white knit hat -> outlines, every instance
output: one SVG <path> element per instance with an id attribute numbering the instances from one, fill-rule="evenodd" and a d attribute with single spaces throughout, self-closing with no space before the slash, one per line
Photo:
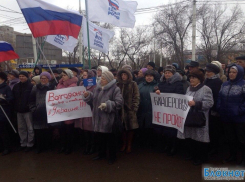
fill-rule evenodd
<path id="1" fill-rule="evenodd" d="M 109 71 L 105 71 L 102 73 L 102 77 L 104 77 L 108 82 L 108 83 L 112 81 L 114 79 L 114 75 Z"/>
<path id="2" fill-rule="evenodd" d="M 69 79 L 73 78 L 74 77 L 73 73 L 70 69 L 66 69 L 62 72 L 64 72 L 68 75 Z"/>

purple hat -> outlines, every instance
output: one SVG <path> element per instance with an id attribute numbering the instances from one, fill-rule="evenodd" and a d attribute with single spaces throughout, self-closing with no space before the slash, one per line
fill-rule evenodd
<path id="1" fill-rule="evenodd" d="M 145 68 L 142 68 L 141 70 L 144 75 L 145 73 L 145 72 L 149 69 Z"/>
<path id="2" fill-rule="evenodd" d="M 46 72 L 42 72 L 40 75 L 40 78 L 43 76 L 47 77 L 49 81 L 51 80 L 51 76 L 50 73 Z"/>

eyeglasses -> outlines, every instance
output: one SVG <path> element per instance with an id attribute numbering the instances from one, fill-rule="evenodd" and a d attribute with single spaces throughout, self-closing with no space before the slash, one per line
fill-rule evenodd
<path id="1" fill-rule="evenodd" d="M 41 80 L 47 80 L 49 78 L 41 78 Z"/>

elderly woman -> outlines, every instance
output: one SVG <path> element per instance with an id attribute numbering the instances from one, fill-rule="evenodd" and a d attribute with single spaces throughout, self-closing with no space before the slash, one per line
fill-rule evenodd
<path id="1" fill-rule="evenodd" d="M 61 138 L 63 145 L 59 152 L 65 152 L 66 155 L 71 153 L 72 151 L 72 147 L 74 128 L 74 120 L 67 120 L 69 121 L 64 121 L 64 125 L 61 128 Z M 72 70 L 68 69 L 65 69 L 62 73 L 62 77 L 59 81 L 59 84 L 57 85 L 57 89 L 61 89 L 65 88 L 76 87 L 77 85 L 78 79 L 75 75 L 74 77 Z"/>
<path id="2" fill-rule="evenodd" d="M 157 91 L 156 89 L 156 94 L 165 93 L 171 93 L 180 94 L 184 94 L 184 90 L 182 80 L 182 78 L 179 73 L 176 72 L 176 68 L 175 67 L 171 65 L 167 65 L 164 70 L 164 77 L 160 83 L 159 83 Z M 157 131 L 162 134 L 163 134 L 165 141 L 165 147 L 164 152 L 168 152 L 166 153 L 170 156 L 174 155 L 176 151 L 177 141 L 177 130 L 173 128 L 161 126 L 155 126 Z M 160 135 L 159 139 L 161 137 Z"/>
<path id="3" fill-rule="evenodd" d="M 209 136 L 209 132 L 208 128 L 209 122 L 209 109 L 213 106 L 214 100 L 213 102 L 213 97 L 211 89 L 203 84 L 204 80 L 204 73 L 200 70 L 194 70 L 189 74 L 190 82 L 190 86 L 187 90 L 187 91 L 186 95 L 193 96 L 193 100 L 188 102 L 188 105 L 193 108 L 204 113 L 206 121 L 206 123 L 204 127 L 191 127 L 185 126 L 184 130 L 184 134 L 179 131 L 178 132 L 177 137 L 181 139 L 189 139 L 187 146 L 189 150 L 189 154 L 187 158 L 185 159 L 194 159 L 193 164 L 195 165 L 199 165 L 206 161 L 208 152 L 207 149 L 207 145 L 210 141 Z"/>
<path id="4" fill-rule="evenodd" d="M 85 143 L 86 147 L 83 153 L 85 155 L 89 155 L 94 153 L 95 151 L 95 141 L 94 129 L 92 121 L 92 117 L 88 117 L 86 118 L 81 118 L 75 121 L 75 128 L 79 128 L 83 130 L 84 132 L 85 139 Z M 96 70 L 92 69 L 94 70 L 84 70 L 83 75 L 83 79 L 89 79 L 95 77 L 96 77 Z M 86 89 L 88 91 L 93 92 L 93 91 L 96 86 L 97 85 L 92 85 L 94 86 L 87 86 Z M 80 86 L 83 86 L 83 81 L 81 81 L 80 84 Z"/>
<path id="5" fill-rule="evenodd" d="M 125 69 L 118 71 L 118 77 L 117 75 L 118 81 L 117 86 L 120 88 L 123 96 L 124 102 L 124 106 L 120 112 L 120 116 L 122 121 L 125 128 L 125 130 L 122 137 L 123 141 L 123 145 L 121 149 L 122 152 L 126 150 L 126 153 L 131 153 L 132 142 L 134 134 L 134 130 L 138 128 L 139 127 L 136 114 L 138 110 L 140 96 L 139 95 L 139 90 L 136 83 L 132 80 L 133 78 L 131 72 Z"/>
<path id="6" fill-rule="evenodd" d="M 222 162 L 226 163 L 237 160 L 237 156 L 238 143 L 242 150 L 242 158 L 241 165 L 245 166 L 245 81 L 243 80 L 244 70 L 240 65 L 232 64 L 228 71 L 229 75 L 229 81 L 225 82 L 222 86 L 220 91 L 217 106 L 217 108 L 220 114 L 221 120 L 224 124 L 224 128 L 227 142 L 229 143 L 230 152 L 230 156 Z"/>
<path id="7" fill-rule="evenodd" d="M 92 160 L 98 160 L 106 157 L 106 150 L 108 145 L 109 153 L 109 157 L 108 164 L 113 164 L 116 158 L 116 138 L 112 130 L 115 119 L 116 114 L 121 108 L 123 104 L 123 100 L 120 89 L 116 85 L 116 81 L 113 74 L 109 71 L 103 71 L 101 78 L 93 92 L 88 91 L 84 93 L 84 98 L 83 98 L 85 102 L 93 102 L 93 119 L 94 131 L 97 132 L 99 141 L 98 140 L 99 148 L 99 155 Z"/>
<path id="8" fill-rule="evenodd" d="M 153 132 L 152 115 L 152 106 L 150 94 L 152 92 L 154 92 L 154 89 L 157 85 L 155 71 L 151 70 L 147 70 L 144 75 L 145 81 L 138 85 L 139 90 L 140 94 L 140 102 L 138 112 L 138 120 L 140 132 L 140 141 L 141 145 L 148 144 L 146 145 L 151 145 L 154 140 L 153 136 Z"/>
<path id="9" fill-rule="evenodd" d="M 33 87 L 31 93 L 29 100 L 29 106 L 33 116 L 33 124 L 35 132 L 36 142 L 36 153 L 39 153 L 46 148 L 48 143 L 46 143 L 50 141 L 50 137 L 48 139 L 49 133 L 48 127 L 49 128 L 47 121 L 46 105 L 45 101 L 46 97 L 46 93 L 51 90 L 54 90 L 54 87 L 49 84 L 50 78 L 51 80 L 51 75 L 47 72 L 43 72 L 40 74 L 40 78 L 41 82 Z"/>

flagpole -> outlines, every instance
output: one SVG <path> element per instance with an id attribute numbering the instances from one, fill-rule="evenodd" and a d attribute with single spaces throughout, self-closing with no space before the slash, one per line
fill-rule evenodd
<path id="1" fill-rule="evenodd" d="M 87 27 L 87 32 L 88 46 L 88 57 L 89 69 L 91 69 L 90 53 L 90 46 L 89 31 L 89 24 L 88 9 L 88 5 L 87 0 L 85 0 L 86 9 L 86 13 Z"/>
<path id="2" fill-rule="evenodd" d="M 38 42 L 39 41 L 36 41 L 39 49 L 41 53 L 43 56 L 43 57 L 47 63 L 48 66 L 51 72 L 51 73 L 53 76 L 57 84 L 58 82 L 49 64 L 46 58 L 46 57 L 43 52 Z"/>
<path id="3" fill-rule="evenodd" d="M 82 29 L 81 28 L 79 35 L 79 56 L 80 54 L 79 59 L 81 64 L 82 62 L 84 65 L 84 60 L 82 54 L 83 53 L 82 50 L 82 31 L 81 33 Z M 79 0 L 79 13 L 82 14 L 81 7 L 81 0 Z"/>

